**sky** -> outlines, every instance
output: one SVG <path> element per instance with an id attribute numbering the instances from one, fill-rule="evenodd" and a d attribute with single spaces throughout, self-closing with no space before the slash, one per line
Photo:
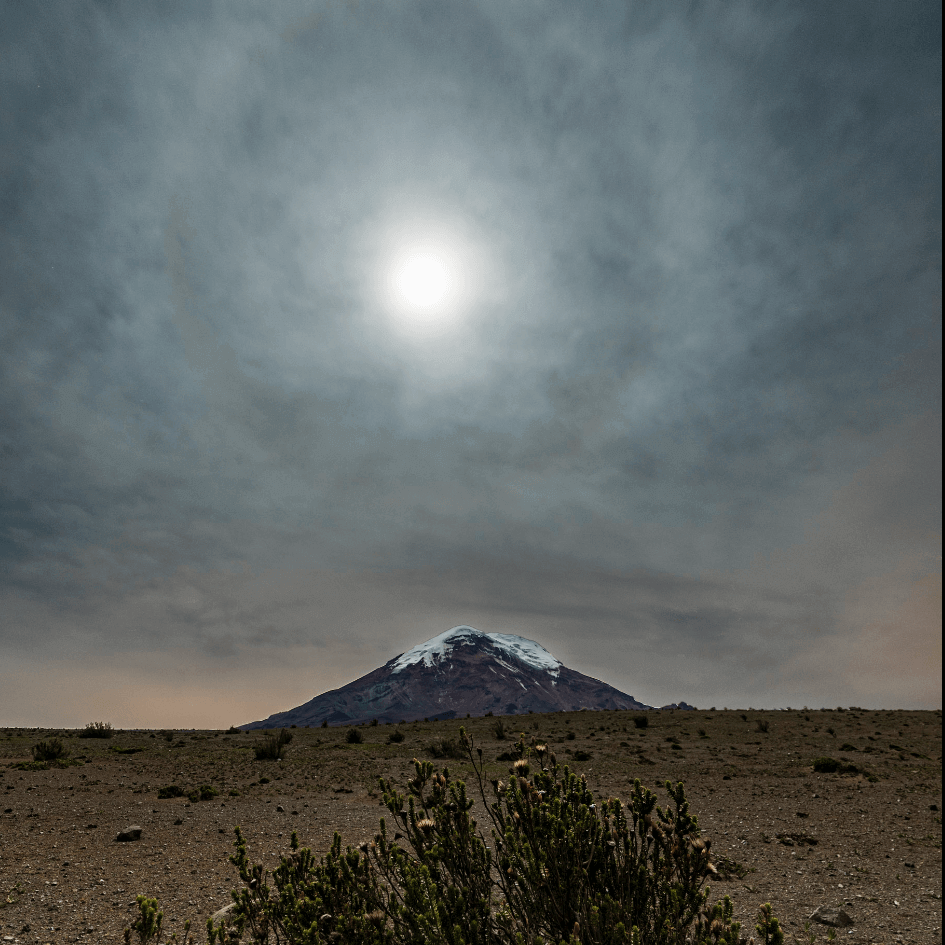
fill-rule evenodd
<path id="1" fill-rule="evenodd" d="M 46 0 L 8 5 L 0 38 L 0 725 L 219 728 L 267 717 L 355 679 L 456 624 L 535 639 L 563 662 L 655 706 L 684 700 L 697 706 L 941 708 L 941 5 L 927 2 L 850 2 L 453 0 L 122 4 Z"/>

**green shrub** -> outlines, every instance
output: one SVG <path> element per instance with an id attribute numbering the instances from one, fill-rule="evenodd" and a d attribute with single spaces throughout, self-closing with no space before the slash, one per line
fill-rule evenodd
<path id="1" fill-rule="evenodd" d="M 183 789 L 177 785 L 169 785 L 159 789 L 157 795 L 158 799 L 170 799 L 184 796 L 185 793 Z"/>
<path id="2" fill-rule="evenodd" d="M 113 737 L 114 731 L 110 723 L 104 722 L 91 722 L 86 725 L 84 730 L 78 734 L 78 738 L 109 738 Z"/>
<path id="3" fill-rule="evenodd" d="M 819 757 L 813 761 L 813 771 L 822 773 L 858 774 L 862 771 L 857 765 L 840 761 L 829 757 Z"/>
<path id="4" fill-rule="evenodd" d="M 187 795 L 188 799 L 193 803 L 210 800 L 220 794 L 215 788 L 209 785 L 204 785 L 199 788 L 191 790 Z"/>
<path id="5" fill-rule="evenodd" d="M 633 722 L 636 728 L 641 729 L 646 729 L 649 725 L 649 717 L 645 715 L 638 715 L 633 717 Z"/>
<path id="6" fill-rule="evenodd" d="M 276 760 L 284 758 L 285 754 L 286 748 L 291 742 L 293 737 L 292 734 L 284 729 L 282 729 L 276 734 L 270 734 L 266 736 L 262 744 L 254 747 L 254 751 L 256 760 Z"/>
<path id="7" fill-rule="evenodd" d="M 356 728 L 352 727 L 347 730 L 345 738 L 348 744 L 359 744 L 363 743 L 363 734 Z"/>
<path id="8" fill-rule="evenodd" d="M 398 730 L 396 730 L 388 734 L 388 744 L 400 743 L 403 742 L 405 737 L 403 733 Z"/>
<path id="9" fill-rule="evenodd" d="M 67 757 L 69 753 L 59 738 L 53 738 L 46 741 L 41 741 L 32 747 L 31 752 L 35 761 L 43 762 L 63 760 Z"/>
<path id="10" fill-rule="evenodd" d="M 433 758 L 460 759 L 465 757 L 465 752 L 461 746 L 454 739 L 444 738 L 433 742 L 428 746 L 427 751 Z"/>
<path id="11" fill-rule="evenodd" d="M 342 945 L 511 945 L 541 942 L 575 945 L 738 945 L 744 941 L 729 897 L 711 906 L 705 884 L 714 871 L 709 841 L 703 840 L 680 785 L 665 784 L 671 803 L 664 809 L 657 806 L 656 796 L 635 780 L 626 806 L 616 799 L 596 803 L 584 778 L 560 766 L 544 746 L 518 746 L 521 755 L 506 781 L 486 779 L 481 754 L 463 729 L 459 740 L 470 761 L 491 828 L 491 846 L 471 816 L 465 784 L 419 760 L 405 796 L 381 778 L 384 802 L 398 830 L 391 839 L 384 819 L 373 842 L 343 849 L 338 833 L 329 852 L 319 860 L 292 835 L 290 851 L 271 874 L 250 859 L 245 838 L 237 827 L 233 862 L 243 887 L 235 893 L 234 932 L 208 924 L 209 945 L 225 945 L 233 936 L 257 945 L 335 943 Z M 761 907 L 756 928 L 765 945 L 783 945 L 783 934 L 768 905 Z M 143 898 L 141 913 L 155 916 L 158 903 Z"/>
<path id="12" fill-rule="evenodd" d="M 504 724 L 501 718 L 497 718 L 492 725 L 492 730 L 494 737 L 498 740 L 505 740 L 507 737 L 507 732 Z"/>

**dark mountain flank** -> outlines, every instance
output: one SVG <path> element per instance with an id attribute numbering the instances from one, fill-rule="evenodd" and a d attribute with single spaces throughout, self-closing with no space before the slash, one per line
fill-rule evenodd
<path id="1" fill-rule="evenodd" d="M 461 625 L 422 643 L 370 673 L 338 689 L 321 694 L 301 706 L 275 714 L 266 719 L 241 726 L 244 730 L 296 726 L 351 725 L 376 720 L 381 723 L 430 719 L 447 719 L 491 713 L 502 715 L 588 709 L 643 710 L 653 708 L 603 682 L 567 668 L 539 644 L 518 636 L 483 632 Z M 693 708 L 683 702 L 671 708 Z"/>

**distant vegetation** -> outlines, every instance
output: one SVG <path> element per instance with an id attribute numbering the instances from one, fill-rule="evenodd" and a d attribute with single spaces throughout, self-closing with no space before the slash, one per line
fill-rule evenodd
<path id="1" fill-rule="evenodd" d="M 31 748 L 31 752 L 35 761 L 44 762 L 61 760 L 66 758 L 69 753 L 59 738 L 51 738 L 51 739 L 39 742 Z"/>
<path id="2" fill-rule="evenodd" d="M 114 736 L 114 731 L 110 723 L 106 722 L 91 722 L 86 725 L 84 730 L 78 734 L 78 738 L 110 738 Z"/>
<path id="3" fill-rule="evenodd" d="M 283 758 L 287 747 L 291 742 L 293 737 L 292 734 L 284 729 L 282 729 L 276 734 L 270 734 L 266 736 L 262 744 L 255 746 L 254 749 L 256 760 L 278 760 Z"/>

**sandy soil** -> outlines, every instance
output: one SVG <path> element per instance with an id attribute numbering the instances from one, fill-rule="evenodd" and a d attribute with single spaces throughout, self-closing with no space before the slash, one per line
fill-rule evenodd
<path id="1" fill-rule="evenodd" d="M 399 745 L 385 744 L 390 726 L 363 727 L 364 744 L 348 745 L 342 729 L 298 729 L 283 762 L 256 761 L 252 749 L 261 733 L 119 731 L 112 739 L 78 739 L 76 731 L 0 730 L 0 943 L 117 943 L 136 913 L 135 894 L 158 896 L 172 931 L 190 918 L 199 930 L 209 914 L 227 903 L 238 878 L 229 862 L 235 825 L 242 825 L 254 858 L 275 866 L 294 829 L 315 852 L 325 852 L 336 829 L 351 844 L 372 837 L 382 813 L 375 779 L 382 774 L 405 784 L 415 756 L 426 757 L 431 741 L 458 733 L 458 721 L 399 725 L 407 738 Z M 685 782 L 690 803 L 714 849 L 745 868 L 744 876 L 713 884 L 713 899 L 729 893 L 746 925 L 762 902 L 770 901 L 793 942 L 811 942 L 804 923 L 818 905 L 843 906 L 855 921 L 854 927 L 836 931 L 836 940 L 852 943 L 941 943 L 941 712 L 809 711 L 698 711 L 649 714 L 649 728 L 636 729 L 631 712 L 591 712 L 505 717 L 507 728 L 546 740 L 562 762 L 579 750 L 592 757 L 576 764 L 600 796 L 626 796 L 628 782 L 637 777 L 654 790 L 666 778 Z M 35 742 L 59 735 L 79 765 L 59 769 L 23 770 Z M 464 722 L 490 759 L 511 746 L 492 735 L 493 718 Z M 187 790 L 210 784 L 220 793 L 210 800 L 158 799 L 158 789 L 173 784 Z M 824 755 L 858 766 L 860 774 L 815 774 L 811 762 Z M 116 842 L 117 832 L 134 823 L 144 828 L 139 842 Z M 827 941 L 828 928 L 811 923 L 814 942 Z M 491 770 L 503 777 L 509 765 L 496 763 Z"/>

